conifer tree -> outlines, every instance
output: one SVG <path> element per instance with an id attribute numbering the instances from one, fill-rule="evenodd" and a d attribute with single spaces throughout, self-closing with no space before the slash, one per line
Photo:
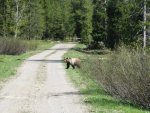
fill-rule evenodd
<path id="1" fill-rule="evenodd" d="M 93 40 L 97 42 L 100 41 L 104 42 L 104 43 L 106 42 L 107 32 L 107 14 L 106 12 L 107 4 L 106 0 L 93 0 L 94 7 L 93 12 L 93 20 L 92 22 L 93 26 L 92 37 L 93 35 Z"/>
<path id="2" fill-rule="evenodd" d="M 81 38 L 82 42 L 87 43 L 91 40 L 92 24 L 92 5 L 91 1 L 87 0 L 75 0 L 77 1 L 72 1 L 72 7 L 71 5 L 72 9 L 73 17 L 72 17 L 74 21 L 75 29 L 75 30 L 74 34 L 79 38 Z"/>
<path id="3" fill-rule="evenodd" d="M 107 47 L 109 47 L 113 49 L 119 45 L 121 43 L 127 44 L 127 45 L 131 44 L 133 45 L 138 42 L 140 36 L 142 31 L 142 25 L 141 23 L 143 19 L 142 9 L 142 5 L 140 1 L 136 0 L 129 1 L 123 0 L 115 0 L 113 1 L 109 1 L 108 4 L 107 12 L 108 18 L 108 28 Z"/>
<path id="4" fill-rule="evenodd" d="M 45 29 L 44 14 L 44 10 L 42 6 L 42 2 L 44 1 L 41 0 L 28 0 L 28 2 L 26 12 L 28 14 L 25 14 L 25 25 L 21 27 L 23 28 L 21 29 L 23 34 L 22 34 L 25 38 L 30 39 L 37 39 L 41 38 Z"/>
<path id="5" fill-rule="evenodd" d="M 5 0 L 1 0 L 0 7 L 0 36 L 6 37 L 6 30 L 5 32 L 6 28 L 6 1 Z"/>

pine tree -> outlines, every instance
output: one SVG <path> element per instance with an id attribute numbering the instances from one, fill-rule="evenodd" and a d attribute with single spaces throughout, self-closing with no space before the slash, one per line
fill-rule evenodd
<path id="1" fill-rule="evenodd" d="M 108 16 L 108 35 L 107 42 L 107 46 L 111 48 L 115 48 L 116 45 L 118 45 L 120 37 L 121 34 L 118 32 L 118 28 L 117 25 L 119 24 L 117 24 L 122 15 L 117 6 L 119 4 L 119 0 L 115 0 L 113 1 L 109 1 L 108 4 L 107 14 Z"/>
<path id="2" fill-rule="evenodd" d="M 0 36 L 6 37 L 6 1 L 5 0 L 1 0 L 0 7 Z"/>
<path id="3" fill-rule="evenodd" d="M 44 11 L 42 5 L 42 1 L 40 0 L 28 0 L 28 2 L 25 14 L 23 15 L 25 15 L 24 24 L 22 27 L 21 32 L 23 33 L 21 34 L 24 38 L 31 39 L 40 39 L 42 36 L 45 29 L 44 15 Z"/>
<path id="4" fill-rule="evenodd" d="M 49 37 L 49 33 L 48 22 L 49 20 L 48 15 L 48 11 L 47 0 L 43 0 L 42 5 L 44 13 L 44 19 L 45 31 L 44 29 L 42 39 L 45 40 L 43 39 L 48 39 Z"/>
<path id="5" fill-rule="evenodd" d="M 122 10 L 121 8 L 122 16 L 122 17 L 120 21 L 119 20 L 119 24 L 122 25 L 118 28 L 121 28 L 122 39 L 121 39 L 125 44 L 130 45 L 134 45 L 138 43 L 139 43 L 140 38 L 138 37 L 141 37 L 142 29 L 143 31 L 142 25 L 143 27 L 142 23 L 143 19 L 143 13 L 142 8 L 143 10 L 143 4 L 141 0 L 134 0 L 132 1 L 127 2 L 129 3 L 124 2 L 124 7 L 122 4 Z"/>
<path id="6" fill-rule="evenodd" d="M 58 1 L 50 0 L 45 0 L 46 6 L 44 3 L 45 7 L 44 5 L 45 9 L 44 7 L 45 12 L 46 16 L 45 14 L 46 26 L 46 32 L 45 30 L 43 39 L 47 38 L 51 38 L 55 40 L 61 39 L 61 40 L 65 38 L 68 35 L 70 35 L 69 29 L 70 27 L 69 28 L 69 24 L 70 10 L 69 12 L 70 4 L 70 0 L 67 1 L 63 0 L 56 0 Z"/>
<path id="7" fill-rule="evenodd" d="M 108 18 L 108 34 L 107 43 L 107 47 L 109 47 L 113 49 L 119 45 L 121 43 L 127 44 L 127 45 L 131 44 L 133 45 L 137 43 L 138 43 L 139 37 L 141 35 L 142 29 L 142 25 L 141 23 L 143 19 L 142 12 L 142 5 L 140 1 L 136 0 L 129 1 L 123 0 L 117 0 L 113 1 L 109 1 L 108 4 L 107 12 Z"/>
<path id="8" fill-rule="evenodd" d="M 91 40 L 92 24 L 92 3 L 90 1 L 86 0 L 75 0 L 77 1 L 72 1 L 72 10 L 73 16 L 72 16 L 74 23 L 75 27 L 75 31 L 74 34 L 79 38 L 81 38 L 82 42 L 87 43 Z"/>
<path id="9" fill-rule="evenodd" d="M 93 26 L 92 37 L 93 35 L 93 40 L 97 42 L 101 41 L 105 43 L 106 43 L 107 33 L 107 18 L 106 9 L 107 7 L 106 0 L 93 0 L 94 5 L 93 16 L 93 20 L 92 22 Z"/>
<path id="10" fill-rule="evenodd" d="M 13 12 L 13 1 L 9 0 L 1 0 L 0 9 L 0 36 L 5 37 L 9 37 L 13 36 L 14 32 L 14 23 L 15 25 L 14 20 L 14 16 L 12 12 Z"/>

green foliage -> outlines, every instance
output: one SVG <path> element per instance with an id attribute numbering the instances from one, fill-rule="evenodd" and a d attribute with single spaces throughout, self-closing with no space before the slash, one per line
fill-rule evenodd
<path id="1" fill-rule="evenodd" d="M 24 15 L 24 21 L 23 21 L 21 26 L 20 27 L 20 34 L 22 38 L 27 39 L 41 39 L 42 36 L 44 31 L 45 31 L 44 13 L 44 10 L 42 4 L 43 6 L 42 2 L 44 1 L 40 0 L 31 0 L 33 1 L 29 1 L 26 5 L 27 8 L 25 10 L 26 15 Z"/>
<path id="2" fill-rule="evenodd" d="M 55 0 L 45 0 L 44 5 L 45 14 L 45 18 L 46 30 L 44 32 L 43 39 L 51 38 L 55 40 L 59 40 L 59 39 L 63 40 L 66 37 L 70 35 L 72 35 L 72 22 L 71 24 L 69 20 L 70 18 L 70 0 L 66 1 L 62 0 L 53 1 Z"/>
<path id="3" fill-rule="evenodd" d="M 27 55 L 23 54 L 19 55 L 0 55 L 0 66 L 1 64 L 0 69 L 0 83 L 3 79 L 4 80 L 12 76 L 13 75 L 15 75 L 16 71 L 16 69 L 21 62 L 25 60 L 23 59 L 27 57 Z"/>
<path id="4" fill-rule="evenodd" d="M 149 16 L 147 16 L 147 22 L 143 24 L 143 1 L 139 0 L 80 0 L 22 0 L 24 1 L 18 0 L 1 0 L 0 9 L 0 37 L 12 37 L 24 39 L 43 39 L 45 40 L 50 39 L 59 40 L 63 40 L 67 37 L 72 40 L 74 37 L 81 38 L 81 42 L 88 44 L 92 41 L 99 42 L 104 42 L 105 46 L 113 49 L 122 43 L 129 45 L 134 45 L 141 44 L 143 28 L 144 25 L 147 25 L 147 29 L 149 29 Z M 150 6 L 150 2 L 147 0 L 147 14 Z"/>
<path id="5" fill-rule="evenodd" d="M 122 15 L 117 6 L 120 2 L 118 1 L 120 0 L 116 0 L 114 1 L 109 1 L 108 4 L 107 14 L 108 16 L 108 32 L 107 45 L 108 47 L 113 48 L 120 43 L 119 42 L 119 41 L 121 37 L 121 35 L 118 31 L 118 22 Z"/>
<path id="6" fill-rule="evenodd" d="M 0 9 L 0 20 L 2 20 L 0 24 L 0 26 L 3 26 L 0 29 L 0 36 L 5 37 L 25 38 L 29 39 L 33 38 L 37 38 L 41 37 L 42 34 L 44 29 L 43 17 L 42 12 L 43 12 L 42 7 L 40 3 L 40 0 L 36 0 L 32 1 L 28 0 L 21 1 L 19 0 L 11 1 L 13 0 L 8 0 L 2 3 L 3 6 Z"/>
<path id="7" fill-rule="evenodd" d="M 6 1 L 4 0 L 2 0 L 0 6 L 0 35 L 3 36 L 4 35 L 4 31 L 5 27 L 4 29 L 5 25 L 4 26 L 5 23 L 5 19 L 7 19 L 3 17 L 5 17 L 5 13 L 6 9 L 5 10 L 6 5 Z"/>
<path id="8" fill-rule="evenodd" d="M 106 5 L 106 0 L 93 0 L 94 5 L 93 16 L 93 21 L 92 19 L 93 27 L 93 31 L 92 33 L 93 39 L 95 42 L 99 42 L 101 41 L 105 43 L 106 43 L 107 33 L 107 16 L 106 11 L 107 5 L 106 7 L 107 3 Z"/>
<path id="9" fill-rule="evenodd" d="M 10 0 L 5 1 L 7 0 L 1 0 L 0 7 L 0 37 L 7 37 L 13 35 L 14 35 L 14 26 L 15 22 L 13 21 L 14 19 L 14 15 L 12 13 L 13 8 L 12 7 L 12 1 Z"/>
<path id="10" fill-rule="evenodd" d="M 75 27 L 75 29 L 74 34 L 79 38 L 81 38 L 82 42 L 87 43 L 91 41 L 92 24 L 92 2 L 91 2 L 88 0 L 75 0 L 77 1 L 73 1 L 71 2 L 72 8 L 72 14 L 73 14 L 72 16 Z"/>
<path id="11" fill-rule="evenodd" d="M 142 26 L 141 21 L 143 20 L 142 4 L 141 0 L 140 2 L 136 0 L 137 1 L 129 1 L 121 0 L 123 1 L 117 0 L 113 1 L 109 1 L 108 4 L 107 14 L 108 16 L 108 32 L 107 43 L 107 47 L 114 48 L 121 42 L 125 43 L 126 44 L 131 44 L 139 41 L 139 38 L 142 32 Z"/>

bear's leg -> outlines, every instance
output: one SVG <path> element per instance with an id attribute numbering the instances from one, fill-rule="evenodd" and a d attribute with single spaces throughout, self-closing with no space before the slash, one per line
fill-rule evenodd
<path id="1" fill-rule="evenodd" d="M 80 68 L 80 65 L 77 65 L 78 68 Z"/>
<path id="2" fill-rule="evenodd" d="M 67 65 L 66 69 L 68 69 L 70 67 L 70 63 L 67 63 Z"/>
<path id="3" fill-rule="evenodd" d="M 72 68 L 75 69 L 75 66 L 73 65 L 72 64 Z"/>

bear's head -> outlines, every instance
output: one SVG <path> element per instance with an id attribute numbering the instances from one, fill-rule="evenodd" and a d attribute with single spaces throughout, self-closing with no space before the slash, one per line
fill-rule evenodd
<path id="1" fill-rule="evenodd" d="M 64 62 L 67 62 L 65 63 L 69 62 L 69 59 L 71 58 L 66 57 L 65 59 L 64 57 Z"/>

